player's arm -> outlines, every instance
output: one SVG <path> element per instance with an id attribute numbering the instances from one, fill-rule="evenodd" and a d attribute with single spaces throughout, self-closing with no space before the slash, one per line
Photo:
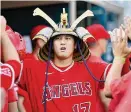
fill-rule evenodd
<path id="1" fill-rule="evenodd" d="M 116 31 L 112 38 L 115 38 L 112 43 L 113 44 L 112 48 L 113 46 L 114 61 L 113 59 L 112 67 L 110 69 L 106 78 L 104 90 L 105 95 L 107 96 L 111 96 L 111 91 L 110 87 L 111 83 L 114 79 L 119 79 L 121 76 L 122 69 L 125 62 L 126 57 L 131 53 L 131 48 L 127 47 L 127 37 L 126 35 L 122 37 L 122 30 L 121 28 L 117 31 Z"/>
<path id="2" fill-rule="evenodd" d="M 4 107 L 6 100 L 6 92 L 4 88 L 0 87 L 0 94 L 1 96 L 0 101 L 1 103 L 0 110 L 1 112 Z"/>
<path id="3" fill-rule="evenodd" d="M 18 95 L 19 93 L 18 98 L 18 108 L 20 112 L 31 112 L 32 111 L 31 106 L 30 100 L 29 97 L 28 92 L 19 87 L 18 88 Z"/>
<path id="4" fill-rule="evenodd" d="M 18 96 L 17 91 L 15 86 L 12 87 L 12 88 L 8 90 L 8 102 L 9 112 L 18 112 L 17 102 L 18 100 Z"/>
<path id="5" fill-rule="evenodd" d="M 111 89 L 113 94 L 113 99 L 117 99 L 116 100 L 120 99 L 119 105 L 118 103 L 116 110 L 115 108 L 115 112 L 130 112 L 131 108 L 131 100 L 129 100 L 130 98 L 131 90 L 130 86 L 131 82 L 131 71 L 129 72 L 123 76 L 122 77 L 120 80 L 114 80 L 111 85 Z M 123 95 L 120 94 L 125 94 Z"/>
<path id="6" fill-rule="evenodd" d="M 20 62 L 18 54 L 15 48 L 8 37 L 8 36 L 5 30 L 6 28 L 6 19 L 2 16 L 0 16 L 1 24 L 1 30 L 0 34 L 2 35 L 0 35 L 1 41 L 2 53 L 4 62 L 5 62 L 9 60 L 15 60 L 19 62 Z"/>
<path id="7" fill-rule="evenodd" d="M 8 104 L 9 108 L 8 107 L 8 112 L 18 112 L 17 102 L 12 102 Z"/>
<path id="8" fill-rule="evenodd" d="M 18 97 L 18 106 L 19 112 L 26 112 L 26 110 L 24 106 L 24 97 L 20 95 Z"/>
<path id="9" fill-rule="evenodd" d="M 28 96 L 27 92 L 18 86 L 18 108 L 19 112 L 26 112 L 26 110 L 24 106 L 24 101 L 26 96 L 27 97 Z"/>

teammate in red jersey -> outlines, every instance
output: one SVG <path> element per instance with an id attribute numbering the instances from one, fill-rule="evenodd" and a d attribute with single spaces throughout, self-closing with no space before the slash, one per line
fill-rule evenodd
<path id="1" fill-rule="evenodd" d="M 6 28 L 6 21 L 4 17 L 2 16 L 0 16 L 1 24 L 1 31 L 0 29 L 1 33 L 0 31 L 1 36 L 0 34 L 1 48 L 2 52 L 1 56 L 2 56 L 1 58 L 4 63 L 5 64 L 1 63 L 0 62 L 1 68 L 1 74 L 0 72 L 1 78 L 1 87 L 5 89 L 6 92 L 10 90 L 10 89 L 13 85 L 15 80 L 18 76 L 20 71 L 20 63 L 18 55 L 16 51 L 9 38 L 8 37 L 6 30 L 5 32 Z M 7 112 L 8 108 L 8 101 L 7 99 L 8 95 L 6 94 L 5 104 L 2 110 L 2 112 Z M 15 100 L 16 96 L 14 99 L 12 95 L 11 99 Z"/>
<path id="2" fill-rule="evenodd" d="M 88 39 L 87 40 L 88 46 L 89 44 L 89 48 L 91 51 L 91 58 L 90 56 L 89 61 L 98 62 L 103 62 L 102 57 L 101 59 L 102 54 L 106 52 L 107 42 L 108 39 L 110 39 L 110 35 L 109 34 L 103 26 L 99 24 L 92 24 L 94 25 L 87 26 L 86 29 L 93 35 L 95 39 L 92 38 Z M 99 96 L 102 98 L 100 98 L 101 100 L 98 99 L 96 111 L 97 109 L 97 112 L 103 112 L 108 111 L 108 108 L 110 104 L 111 100 L 111 98 L 104 97 L 106 96 L 103 93 L 103 88 L 101 87 L 99 91 Z M 122 71 L 122 75 L 128 73 L 129 71 L 130 61 L 129 63 L 129 58 L 127 58 Z"/>
<path id="3" fill-rule="evenodd" d="M 110 38 L 110 36 L 104 27 L 100 24 L 92 24 L 94 25 L 87 26 L 86 29 L 92 34 L 95 39 L 91 38 L 86 40 L 88 41 L 87 42 L 89 46 L 89 48 L 91 52 L 91 58 L 90 56 L 89 61 L 98 62 L 102 62 L 105 60 L 102 60 L 101 56 L 106 52 L 107 44 L 107 42 Z M 96 108 L 97 112 L 105 112 L 108 108 L 109 103 L 111 99 L 112 98 L 106 98 L 103 92 L 103 87 L 101 87 L 99 91 L 100 100 L 98 97 L 97 104 Z"/>
<path id="4" fill-rule="evenodd" d="M 128 99 L 130 99 L 131 89 L 130 87 L 131 83 L 131 72 L 129 72 L 123 76 L 122 77 L 118 75 L 118 77 L 117 77 L 114 79 L 113 80 L 110 76 L 109 79 L 111 82 L 111 91 L 113 98 L 111 103 L 110 104 L 109 108 L 109 112 L 121 112 L 125 111 L 126 112 L 130 112 L 131 108 L 131 101 Z M 126 17 L 125 20 L 125 31 L 127 35 L 129 38 L 130 40 L 131 38 L 131 17 Z"/>
<path id="5" fill-rule="evenodd" d="M 17 93 L 14 88 L 13 85 L 14 87 L 15 77 L 15 72 L 12 66 L 10 65 L 12 64 L 6 64 L 8 63 L 4 64 L 6 63 L 2 64 L 1 62 L 1 86 L 5 88 L 3 89 L 5 89 L 7 94 L 6 97 L 6 103 L 2 112 L 7 112 L 5 111 L 9 110 L 9 112 L 13 112 L 10 110 L 14 110 L 12 109 L 16 110 L 17 108 L 17 102 L 16 102 L 18 99 Z M 11 108 L 12 105 L 16 105 L 12 107 Z M 13 62 L 15 64 L 13 60 L 11 63 Z M 17 63 L 16 65 L 18 65 Z"/>
<path id="6" fill-rule="evenodd" d="M 8 35 L 8 36 L 16 49 L 18 53 L 21 60 L 25 57 L 26 53 L 26 47 L 24 38 L 17 32 L 13 31 L 11 27 L 7 25 L 6 26 L 6 31 Z M 17 83 L 19 79 L 18 79 L 10 90 L 8 90 L 8 99 L 9 105 L 8 103 L 9 107 L 9 111 L 13 112 L 17 110 L 18 109 L 19 111 L 23 111 L 24 112 L 23 110 L 20 110 L 19 101 L 20 103 L 20 97 L 18 100 L 18 94 L 16 93 L 22 89 L 18 88 Z M 28 102 L 28 104 L 28 109 L 30 106 Z M 18 105 L 17 103 L 16 101 L 18 101 Z M 28 101 L 27 97 L 26 100 Z"/>
<path id="7" fill-rule="evenodd" d="M 32 53 L 28 53 L 22 58 L 25 59 L 30 59 L 39 60 L 38 54 L 40 49 L 41 48 L 42 48 L 46 41 L 47 43 L 47 40 L 45 40 L 46 38 L 42 38 L 44 37 L 40 35 L 44 35 L 44 36 L 48 35 L 48 33 L 50 29 L 50 28 L 44 25 L 38 25 L 34 27 L 33 28 L 31 31 L 30 37 L 32 41 L 33 48 L 33 52 Z M 19 95 L 19 101 L 18 99 L 19 110 L 23 112 L 24 111 L 26 110 L 27 112 L 31 112 L 31 108 L 29 98 L 27 91 L 25 91 L 20 88 L 19 89 L 18 91 Z M 44 41 L 42 40 L 44 39 Z M 25 97 L 22 97 L 23 96 Z"/>
<path id="8" fill-rule="evenodd" d="M 110 39 L 110 35 L 109 34 L 104 27 L 100 24 L 92 24 L 94 25 L 87 26 L 86 29 L 93 35 L 95 39 L 91 39 L 87 40 L 87 43 L 89 43 L 89 47 L 91 51 L 92 56 L 93 55 L 101 58 L 102 54 L 104 54 L 106 52 L 107 44 L 108 40 Z"/>
<path id="9" fill-rule="evenodd" d="M 109 112 L 125 112 L 123 111 L 128 112 L 130 112 L 131 108 L 131 101 L 128 99 L 130 99 L 131 91 L 130 84 L 131 86 L 131 70 L 130 72 L 124 75 L 124 77 L 123 75 L 121 79 L 117 79 L 113 80 L 111 84 L 111 88 L 113 99 L 113 103 L 114 104 L 110 105 L 109 110 Z"/>
<path id="10" fill-rule="evenodd" d="M 45 36 L 48 36 L 48 32 L 50 31 L 50 28 L 44 25 L 38 25 L 34 27 L 33 27 L 30 34 L 30 37 L 32 41 L 33 52 L 31 54 L 27 53 L 24 57 L 25 58 L 33 58 L 37 60 L 39 60 L 38 54 L 40 49 L 41 48 L 42 48 L 45 43 L 46 41 L 47 43 L 47 39 L 45 38 L 42 38 L 44 37 L 40 35 L 45 34 Z M 44 39 L 44 41 L 42 40 Z"/>
<path id="11" fill-rule="evenodd" d="M 83 30 L 87 30 L 85 28 L 79 27 L 75 29 L 76 25 L 84 18 L 81 17 L 74 22 L 70 28 L 67 19 L 67 14 L 64 9 L 61 15 L 61 22 L 58 27 L 51 19 L 47 19 L 47 15 L 42 16 L 38 7 L 34 12 L 34 15 L 39 15 L 45 18 L 53 27 L 55 31 L 53 34 L 47 37 L 44 36 L 48 41 L 40 51 L 39 56 L 43 59 L 49 61 L 44 62 L 32 59 L 25 59 L 23 62 L 23 73 L 20 80 L 19 86 L 28 92 L 33 112 L 60 112 L 80 112 L 85 111 L 96 112 L 96 101 L 98 97 L 98 87 L 99 81 L 102 81 L 104 74 L 108 74 L 107 76 L 113 75 L 113 78 L 116 74 L 116 69 L 118 73 L 122 70 L 123 64 L 121 60 L 115 57 L 112 67 L 110 68 L 107 63 L 103 62 L 104 63 L 94 62 L 89 62 L 88 59 L 90 53 L 87 44 L 83 41 L 83 37 L 86 36 L 86 38 L 91 37 L 89 32 L 83 34 Z M 126 57 L 131 51 L 121 53 L 118 49 L 114 49 L 116 57 L 121 57 L 123 54 Z M 110 93 L 110 88 L 107 81 L 104 88 L 105 90 L 105 95 L 109 95 L 108 90 Z M 122 47 L 124 52 L 125 48 L 126 47 L 116 43 L 114 47 L 119 46 L 118 48 Z M 88 10 L 87 13 L 91 16 L 93 15 L 91 11 Z M 78 62 L 82 60 L 84 62 Z"/>

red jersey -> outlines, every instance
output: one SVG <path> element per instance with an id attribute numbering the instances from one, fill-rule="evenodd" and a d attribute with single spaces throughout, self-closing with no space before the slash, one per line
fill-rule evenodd
<path id="1" fill-rule="evenodd" d="M 25 108 L 27 112 L 32 112 L 31 104 L 29 98 L 28 92 L 24 90 L 19 87 L 18 88 L 18 94 L 24 97 L 24 103 L 23 101 L 24 108 Z"/>
<path id="2" fill-rule="evenodd" d="M 20 63 L 16 62 L 18 61 L 12 60 L 11 61 L 7 61 L 9 62 L 3 64 L 2 62 L 1 65 L 1 72 L 0 70 L 1 74 L 0 72 L 1 78 L 1 87 L 2 87 L 6 90 L 7 94 L 9 91 L 9 95 L 8 93 L 7 96 L 5 100 L 7 100 L 4 102 L 6 102 L 4 106 L 4 110 L 3 108 L 2 112 L 7 112 L 8 110 L 8 101 L 11 102 L 12 102 L 17 100 L 16 91 L 12 88 L 14 84 L 15 78 L 17 78 L 20 70 Z"/>
<path id="3" fill-rule="evenodd" d="M 126 74 L 130 71 L 130 61 L 131 55 L 129 55 L 126 59 L 125 63 L 122 70 L 122 76 Z"/>
<path id="4" fill-rule="evenodd" d="M 25 54 L 24 54 L 22 58 L 21 59 L 21 60 L 28 59 L 32 59 L 39 60 L 37 59 L 36 58 L 32 53 L 27 53 Z"/>
<path id="5" fill-rule="evenodd" d="M 18 96 L 17 91 L 15 88 L 15 86 L 13 87 L 12 88 L 8 90 L 8 103 L 14 102 L 18 100 Z"/>
<path id="6" fill-rule="evenodd" d="M 97 112 L 105 112 L 105 108 L 104 105 L 101 100 L 99 96 L 96 103 L 96 108 Z M 101 58 L 93 55 L 91 55 L 89 59 L 90 62 L 96 62 L 101 63 L 105 63 Z M 104 85 L 103 83 L 99 83 L 99 88 L 98 88 L 99 90 L 98 95 L 100 91 L 103 91 Z M 106 75 L 108 74 L 105 74 L 104 79 L 106 79 Z M 112 64 L 107 65 L 111 67 L 110 65 Z"/>
<path id="7" fill-rule="evenodd" d="M 7 91 L 6 99 L 4 100 L 6 100 L 5 103 L 4 107 L 2 111 L 3 112 L 8 112 L 8 103 L 16 102 L 18 100 L 18 96 L 17 92 L 13 86 L 12 88 Z"/>
<path id="8" fill-rule="evenodd" d="M 47 96 L 46 101 L 47 99 L 47 112 L 83 112 L 85 111 L 96 112 L 96 104 L 98 88 L 98 82 L 96 81 L 91 77 L 83 63 L 84 62 L 75 62 L 66 68 L 59 68 L 52 63 L 54 62 L 50 62 L 50 64 L 48 74 L 48 79 Z M 46 71 L 46 63 L 44 62 L 31 59 L 28 59 L 23 61 L 24 66 L 23 67 L 23 73 L 20 80 L 19 85 L 20 87 L 28 92 L 33 112 L 44 112 L 44 98 L 43 100 L 44 92 L 45 77 Z M 104 62 L 101 63 L 97 62 L 90 62 L 86 61 L 90 69 L 95 76 L 99 79 L 101 79 L 107 70 L 109 66 Z"/>
<path id="9" fill-rule="evenodd" d="M 20 70 L 20 63 L 16 62 L 18 61 L 12 60 L 11 61 L 7 61 L 9 62 L 2 64 L 4 63 L 0 63 L 1 69 L 0 73 L 1 77 L 1 86 L 6 90 L 8 90 L 10 87 L 11 89 L 14 84 L 15 78 L 17 78 L 19 74 Z"/>
<path id="10" fill-rule="evenodd" d="M 2 87 L 7 90 L 13 86 L 15 78 L 14 70 L 11 65 L 7 64 L 2 64 L 1 62 L 1 87 Z"/>
<path id="11" fill-rule="evenodd" d="M 23 96 L 24 98 L 24 103 L 23 101 L 24 108 L 25 108 L 27 112 L 32 112 L 31 104 L 29 98 L 28 92 L 19 87 L 18 86 L 18 91 L 17 91 L 19 95 Z M 21 57 L 21 60 L 28 59 L 37 60 L 33 54 L 31 53 L 27 53 L 22 56 L 24 57 Z M 20 72 L 20 75 L 16 83 L 18 84 L 22 74 Z M 20 65 L 23 67 L 23 64 Z M 22 71 L 21 70 L 21 72 L 22 72 Z"/>
<path id="12" fill-rule="evenodd" d="M 127 58 L 122 70 L 122 75 L 124 75 L 129 72 L 130 68 L 129 70 L 130 63 L 129 59 L 131 56 L 127 56 L 129 57 Z M 105 112 L 103 103 L 102 103 L 100 98 L 98 98 L 97 103 L 97 107 L 96 105 L 97 112 Z M 100 62 L 98 63 L 103 62 L 104 62 L 102 59 L 96 56 L 91 55 L 89 59 L 89 61 L 94 62 Z M 104 85 L 101 83 L 100 82 L 100 86 L 101 88 L 99 89 L 102 89 L 105 87 L 101 87 Z M 103 77 L 106 78 L 106 76 Z M 114 101 L 112 102 L 111 100 L 112 104 Z M 115 106 L 115 104 L 112 105 Z M 102 91 L 103 90 L 101 90 L 101 91 Z"/>
<path id="13" fill-rule="evenodd" d="M 109 110 L 111 112 L 130 112 L 131 110 L 131 100 L 128 99 L 130 99 L 131 91 L 131 86 L 130 88 L 131 82 L 131 71 L 129 72 L 120 79 L 114 80 L 111 85 L 111 87 L 113 99 L 110 105 Z"/>

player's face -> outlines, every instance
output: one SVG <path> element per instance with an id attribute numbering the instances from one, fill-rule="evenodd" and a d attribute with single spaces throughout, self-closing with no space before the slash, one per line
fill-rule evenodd
<path id="1" fill-rule="evenodd" d="M 99 42 L 98 40 L 101 50 L 102 50 L 102 54 L 106 52 L 107 44 L 107 40 L 105 39 L 99 39 Z"/>
<path id="2" fill-rule="evenodd" d="M 53 42 L 54 56 L 55 57 L 57 57 L 59 59 L 67 59 L 71 57 L 73 57 L 73 53 L 75 48 L 75 43 L 73 37 L 69 35 L 60 35 L 56 37 L 55 38 Z"/>
<path id="3" fill-rule="evenodd" d="M 37 44 L 39 48 L 42 48 L 43 47 L 45 43 L 42 39 L 38 38 L 37 40 Z"/>

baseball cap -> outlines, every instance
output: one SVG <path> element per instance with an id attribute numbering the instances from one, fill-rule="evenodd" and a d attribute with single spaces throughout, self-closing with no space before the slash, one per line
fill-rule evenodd
<path id="1" fill-rule="evenodd" d="M 30 36 L 31 40 L 35 39 L 34 38 L 42 29 L 48 27 L 44 25 L 38 25 L 34 27 L 33 27 L 31 31 Z"/>
<path id="2" fill-rule="evenodd" d="M 89 38 L 87 42 L 95 42 L 98 41 L 99 39 L 107 39 L 108 40 L 110 38 L 110 36 L 109 34 L 108 31 L 106 31 L 106 29 L 101 24 L 94 24 L 86 27 L 87 30 L 91 33 L 95 39 L 92 38 Z M 97 39 L 95 40 L 95 39 Z"/>

